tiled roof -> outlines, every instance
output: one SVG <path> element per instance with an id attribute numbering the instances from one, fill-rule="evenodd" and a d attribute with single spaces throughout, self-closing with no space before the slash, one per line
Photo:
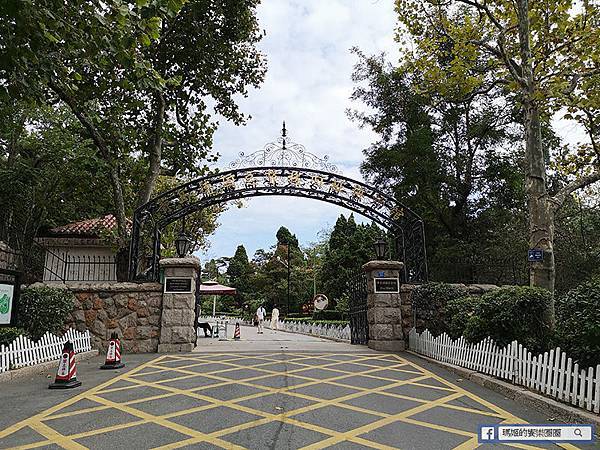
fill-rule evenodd
<path id="1" fill-rule="evenodd" d="M 115 229 L 117 226 L 117 222 L 116 217 L 110 214 L 100 218 L 88 219 L 68 224 L 51 229 L 50 232 L 53 235 L 71 235 L 92 236 L 99 237 L 101 232 L 105 230 L 108 231 Z M 127 219 L 127 229 L 131 229 L 131 220 Z"/>

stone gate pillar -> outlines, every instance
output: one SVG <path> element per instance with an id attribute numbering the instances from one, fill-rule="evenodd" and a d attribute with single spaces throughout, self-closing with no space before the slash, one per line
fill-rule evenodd
<path id="1" fill-rule="evenodd" d="M 402 326 L 401 314 L 400 283 L 399 279 L 403 266 L 403 262 L 393 261 L 376 261 L 367 262 L 363 267 L 367 277 L 367 319 L 369 326 L 369 337 L 368 346 L 373 349 L 383 351 L 402 351 L 405 347 Z"/>
<path id="2" fill-rule="evenodd" d="M 168 258 L 160 260 L 160 266 L 163 271 L 163 294 L 161 324 L 158 352 L 188 352 L 192 350 L 196 341 L 195 320 L 195 297 L 196 281 L 200 265 L 200 260 L 194 256 L 184 258 Z"/>

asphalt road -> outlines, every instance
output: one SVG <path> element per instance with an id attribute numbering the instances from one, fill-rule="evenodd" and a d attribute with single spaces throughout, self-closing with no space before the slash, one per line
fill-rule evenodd
<path id="1" fill-rule="evenodd" d="M 318 448 L 345 449 L 378 448 L 428 449 L 478 448 L 476 432 L 480 424 L 511 423 L 548 423 L 552 418 L 524 408 L 514 402 L 412 355 L 378 353 L 359 346 L 350 346 L 282 333 L 270 335 L 267 329 L 261 337 L 246 335 L 255 350 L 248 353 L 239 342 L 219 344 L 217 349 L 210 347 L 207 341 L 203 350 L 189 354 L 155 355 L 126 355 L 126 368 L 116 371 L 99 371 L 102 357 L 78 364 L 78 374 L 84 385 L 79 388 L 63 391 L 51 391 L 46 388 L 54 374 L 42 373 L 28 379 L 2 384 L 0 394 L 0 448 L 80 448 L 103 449 L 189 448 L 202 449 L 226 448 L 275 449 Z M 284 347 L 291 341 L 293 349 L 259 349 L 274 346 Z M 483 445 L 482 448 L 511 448 L 498 445 Z M 559 447 L 521 445 L 517 448 Z M 302 345 L 309 346 L 312 351 L 302 351 Z"/>

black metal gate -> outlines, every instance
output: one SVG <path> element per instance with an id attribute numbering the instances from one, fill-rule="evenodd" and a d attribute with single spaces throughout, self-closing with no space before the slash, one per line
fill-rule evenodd
<path id="1" fill-rule="evenodd" d="M 367 317 L 367 276 L 361 269 L 355 273 L 349 280 L 348 284 L 349 298 L 350 325 L 351 333 L 351 344 L 367 345 L 368 341 L 369 331 Z"/>

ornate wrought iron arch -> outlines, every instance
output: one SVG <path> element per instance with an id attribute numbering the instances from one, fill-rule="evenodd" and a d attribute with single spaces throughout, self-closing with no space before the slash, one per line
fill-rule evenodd
<path id="1" fill-rule="evenodd" d="M 427 280 L 427 270 L 423 221 L 419 216 L 403 204 L 373 186 L 341 175 L 338 169 L 327 161 L 309 153 L 295 143 L 292 152 L 286 141 L 285 123 L 283 133 L 277 144 L 270 144 L 263 150 L 246 156 L 242 153 L 232 165 L 234 169 L 198 178 L 160 195 L 136 210 L 134 216 L 130 252 L 129 275 L 132 280 L 142 277 L 157 279 L 158 275 L 157 261 L 160 257 L 161 230 L 168 225 L 192 213 L 217 204 L 222 204 L 233 200 L 263 196 L 286 196 L 310 198 L 338 205 L 367 217 L 391 232 L 395 236 L 397 254 L 405 261 L 405 280 L 418 282 Z M 147 249 L 151 255 L 144 268 L 140 263 L 148 254 Z M 250 167 L 242 167 L 248 164 L 254 165 Z"/>

